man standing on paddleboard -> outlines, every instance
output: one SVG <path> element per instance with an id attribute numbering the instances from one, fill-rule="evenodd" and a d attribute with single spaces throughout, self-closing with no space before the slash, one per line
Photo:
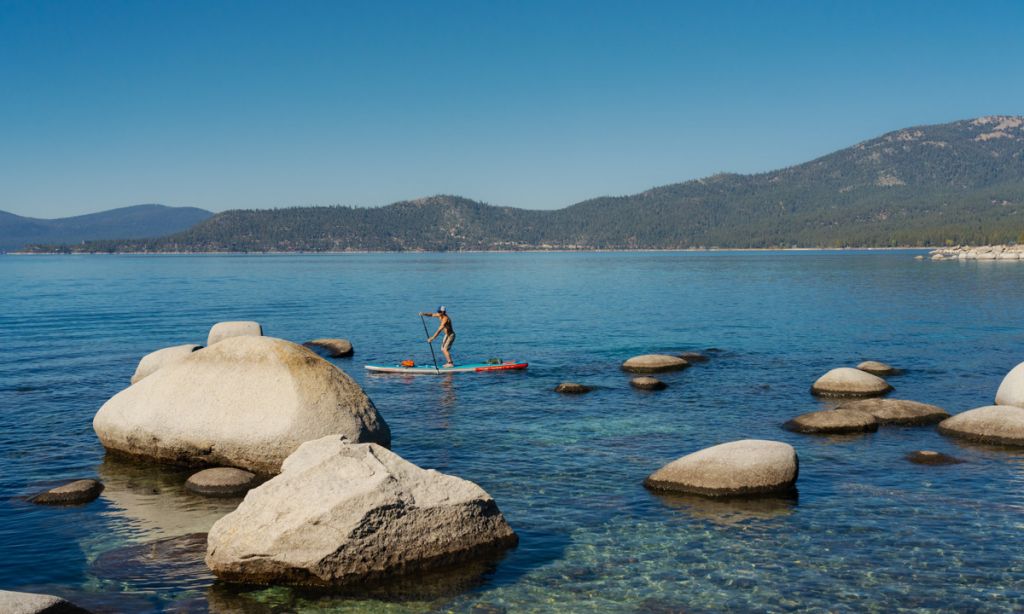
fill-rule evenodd
<path id="1" fill-rule="evenodd" d="M 440 323 L 438 330 L 427 341 L 432 342 L 444 331 L 444 338 L 441 348 L 448 363 L 442 366 L 446 368 L 454 367 L 454 363 L 450 353 L 450 349 L 454 342 L 456 337 L 450 317 L 447 314 L 445 306 L 439 306 L 436 313 L 420 313 L 421 316 L 439 317 Z"/>

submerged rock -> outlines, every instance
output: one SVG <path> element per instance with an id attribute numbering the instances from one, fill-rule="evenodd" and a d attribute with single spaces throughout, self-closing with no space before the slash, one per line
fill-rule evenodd
<path id="1" fill-rule="evenodd" d="M 218 342 L 231 337 L 240 336 L 263 336 L 262 326 L 258 322 L 252 321 L 227 321 L 217 323 L 211 328 L 208 334 L 207 346 L 211 346 Z"/>
<path id="2" fill-rule="evenodd" d="M 123 546 L 101 553 L 91 564 L 89 570 L 92 575 L 110 581 L 130 583 L 136 591 L 150 588 L 163 591 L 169 585 L 175 585 L 178 590 L 199 589 L 209 585 L 213 578 L 204 562 L 207 540 L 207 533 L 191 533 Z"/>
<path id="3" fill-rule="evenodd" d="M 663 390 L 668 386 L 663 382 L 654 377 L 646 376 L 642 376 L 640 377 L 635 377 L 630 380 L 630 385 L 635 388 L 642 390 Z"/>
<path id="4" fill-rule="evenodd" d="M 931 465 L 938 465 L 959 464 L 965 461 L 936 451 L 926 450 L 920 450 L 907 454 L 906 459 L 911 462 L 916 464 Z"/>
<path id="5" fill-rule="evenodd" d="M 336 367 L 302 346 L 272 337 L 240 336 L 229 338 L 163 368 L 113 397 L 100 408 L 92 423 L 99 438 L 107 450 L 152 460 L 190 466 L 213 465 L 233 466 L 264 474 L 277 473 L 283 460 L 304 442 L 331 434 L 342 434 L 357 442 L 373 442 L 390 446 L 390 429 L 358 384 Z"/>
<path id="6" fill-rule="evenodd" d="M 793 491 L 798 475 L 798 459 L 795 449 L 790 445 L 776 441 L 748 439 L 721 444 L 692 453 L 668 464 L 650 475 L 644 482 L 645 487 L 654 490 L 715 496 L 755 495 L 784 493 Z"/>
<path id="7" fill-rule="evenodd" d="M 131 380 L 131 384 L 135 384 L 159 369 L 167 365 L 182 359 L 188 356 L 193 352 L 203 348 L 203 346 L 192 344 L 186 344 L 160 349 L 148 354 L 141 359 Z"/>
<path id="8" fill-rule="evenodd" d="M 995 399 L 996 405 L 1007 405 L 1020 407 L 1024 407 L 1024 361 L 1012 369 L 1003 379 L 998 389 Z"/>
<path id="9" fill-rule="evenodd" d="M 38 494 L 31 498 L 32 503 L 52 505 L 66 505 L 81 504 L 93 501 L 101 494 L 104 488 L 102 483 L 94 479 L 80 479 Z"/>
<path id="10" fill-rule="evenodd" d="M 498 552 L 517 543 L 517 538 L 491 497 L 475 483 L 418 467 L 376 444 L 353 444 L 336 435 L 305 443 L 283 463 L 281 474 L 249 492 L 237 510 L 220 519 L 210 530 L 206 563 L 223 580 L 246 583 L 337 586 L 376 581 L 450 566 Z"/>
<path id="11" fill-rule="evenodd" d="M 1020 446 L 1024 446 L 1024 408 L 1006 405 L 997 405 L 978 408 L 958 414 L 939 423 L 938 428 L 939 432 L 945 435 L 982 443 Z"/>
<path id="12" fill-rule="evenodd" d="M 856 410 L 868 413 L 874 416 L 880 425 L 898 425 L 907 426 L 933 424 L 940 422 L 951 415 L 938 406 L 906 400 L 874 398 L 842 402 L 837 408 Z"/>
<path id="13" fill-rule="evenodd" d="M 304 346 L 317 350 L 321 350 L 327 355 L 332 358 L 352 356 L 354 352 L 352 344 L 347 339 L 335 339 L 325 338 L 323 339 L 317 339 L 303 343 Z"/>
<path id="14" fill-rule="evenodd" d="M 677 356 L 658 354 L 649 354 L 647 355 L 635 356 L 625 361 L 622 365 L 622 369 L 634 373 L 651 373 L 669 371 L 683 369 L 690 366 L 686 360 Z"/>
<path id="15" fill-rule="evenodd" d="M 809 434 L 840 434 L 873 432 L 878 430 L 878 422 L 874 416 L 869 413 L 852 409 L 837 408 L 812 412 L 801 415 L 785 423 L 784 428 L 795 432 Z"/>
<path id="16" fill-rule="evenodd" d="M 190 476 L 185 485 L 186 489 L 199 494 L 210 496 L 224 496 L 228 497 L 242 495 L 255 485 L 258 477 L 251 472 L 235 468 L 219 467 L 203 470 Z"/>
<path id="17" fill-rule="evenodd" d="M 877 361 L 864 361 L 857 365 L 857 369 L 873 375 L 880 376 L 891 375 L 897 373 L 897 370 L 891 366 L 885 363 Z"/>
<path id="18" fill-rule="evenodd" d="M 591 392 L 591 387 L 582 384 L 571 382 L 564 382 L 555 387 L 555 392 L 566 394 L 581 394 Z"/>
<path id="19" fill-rule="evenodd" d="M 89 614 L 87 610 L 79 607 L 57 596 L 40 594 L 0 590 L 0 612 L 7 614 Z"/>
<path id="20" fill-rule="evenodd" d="M 844 367 L 831 370 L 821 377 L 812 385 L 811 391 L 814 395 L 829 397 L 868 397 L 884 395 L 893 389 L 886 381 L 881 378 L 858 369 Z"/>
<path id="21" fill-rule="evenodd" d="M 691 364 L 695 363 L 706 362 L 710 359 L 704 354 L 697 352 L 691 352 L 683 352 L 679 354 L 679 357 Z"/>

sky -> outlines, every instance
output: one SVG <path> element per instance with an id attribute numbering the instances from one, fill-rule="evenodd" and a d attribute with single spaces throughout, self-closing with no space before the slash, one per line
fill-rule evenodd
<path id="1" fill-rule="evenodd" d="M 793 165 L 902 127 L 997 114 L 1024 114 L 1024 2 L 887 1 L 647 2 L 558 1 L 312 2 L 0 0 L 0 210 L 35 217 L 60 217 L 143 203 L 195 206 L 213 210 L 314 205 L 376 206 L 437 194 L 455 194 L 496 205 L 540 209 L 561 208 L 594 196 L 627 194 L 721 172 L 757 172 Z"/>

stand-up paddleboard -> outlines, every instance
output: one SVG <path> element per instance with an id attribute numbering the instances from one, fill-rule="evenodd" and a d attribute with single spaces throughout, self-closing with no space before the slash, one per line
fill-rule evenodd
<path id="1" fill-rule="evenodd" d="M 504 361 L 499 363 L 480 363 L 457 365 L 448 368 L 429 365 L 418 365 L 409 367 L 400 365 L 383 366 L 379 365 L 365 365 L 366 369 L 373 372 L 384 373 L 428 375 L 433 375 L 451 373 L 475 373 L 527 369 L 528 363 L 524 362 Z"/>

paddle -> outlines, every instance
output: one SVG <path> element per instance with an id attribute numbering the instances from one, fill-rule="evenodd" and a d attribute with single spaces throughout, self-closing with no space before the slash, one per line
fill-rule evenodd
<path id="1" fill-rule="evenodd" d="M 439 368 L 436 361 L 436 355 L 433 349 L 429 331 L 426 326 L 423 313 L 420 313 L 421 323 L 423 326 L 426 336 L 427 341 L 430 348 L 431 353 L 436 372 L 439 372 Z"/>

